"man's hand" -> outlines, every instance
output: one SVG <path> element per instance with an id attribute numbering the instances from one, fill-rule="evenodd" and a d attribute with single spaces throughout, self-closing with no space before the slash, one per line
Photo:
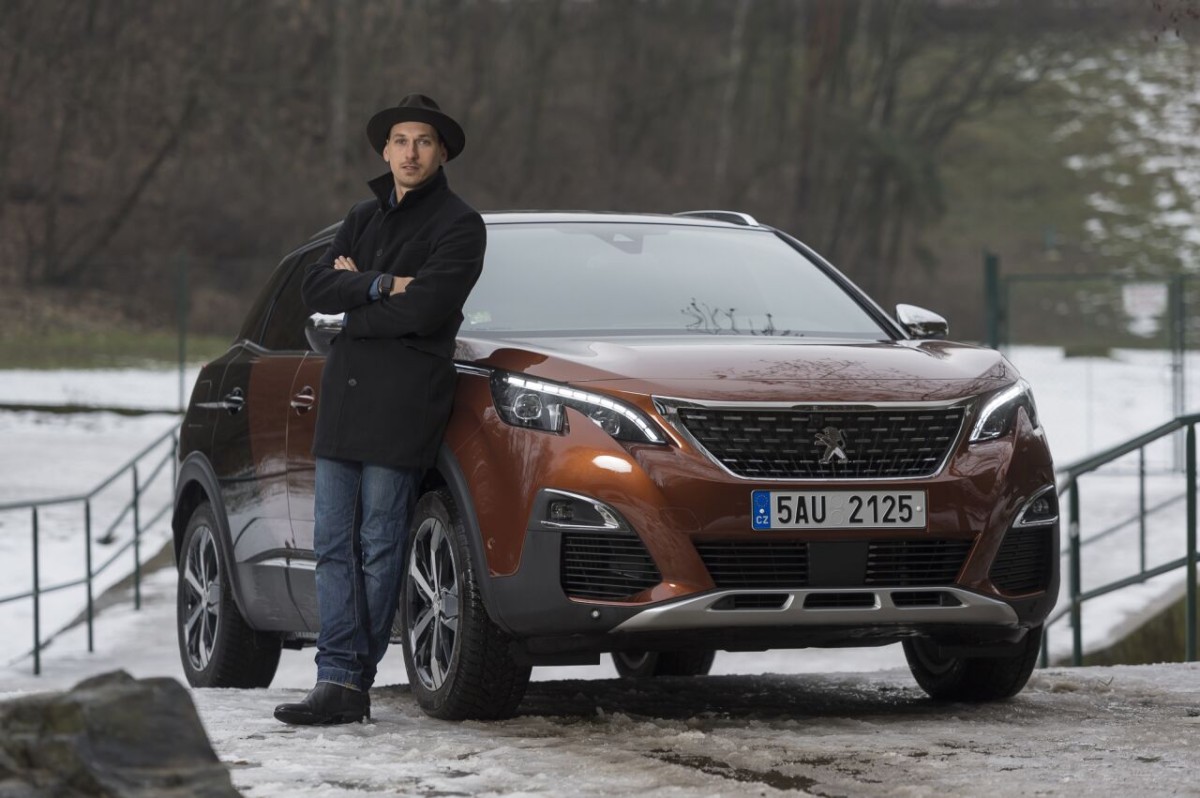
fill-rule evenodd
<path id="1" fill-rule="evenodd" d="M 339 256 L 334 260 L 333 267 L 337 270 L 343 270 L 357 272 L 358 270 L 356 265 L 350 257 L 344 256 Z"/>
<path id="2" fill-rule="evenodd" d="M 415 278 L 411 277 L 395 277 L 393 281 L 391 290 L 389 295 L 394 295 L 404 293 L 407 286 Z"/>

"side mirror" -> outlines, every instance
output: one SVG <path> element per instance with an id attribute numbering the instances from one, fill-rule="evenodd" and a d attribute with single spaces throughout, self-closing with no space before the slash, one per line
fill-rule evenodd
<path id="1" fill-rule="evenodd" d="M 896 304 L 896 317 L 900 324 L 913 338 L 931 340 L 943 340 L 949 335 L 948 323 L 945 318 L 924 308 L 907 304 Z"/>
<path id="2" fill-rule="evenodd" d="M 339 314 L 326 314 L 314 313 L 308 317 L 305 326 L 305 335 L 311 349 L 320 354 L 327 354 L 333 340 L 343 329 L 343 316 Z"/>

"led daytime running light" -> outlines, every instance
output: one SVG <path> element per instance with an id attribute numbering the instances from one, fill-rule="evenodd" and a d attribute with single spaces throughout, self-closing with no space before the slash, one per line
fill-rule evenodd
<path id="1" fill-rule="evenodd" d="M 984 406 L 972 430 L 970 438 L 972 442 L 982 440 L 984 429 L 991 416 L 1000 410 L 1006 405 L 1015 400 L 1028 391 L 1028 383 L 1023 380 L 1017 382 L 991 399 Z"/>
<path id="2" fill-rule="evenodd" d="M 514 387 L 595 405 L 619 414 L 639 429 L 651 443 L 663 443 L 661 435 L 637 413 L 623 404 L 598 394 L 578 390 L 567 386 L 533 380 L 509 374 L 505 376 L 505 381 Z"/>

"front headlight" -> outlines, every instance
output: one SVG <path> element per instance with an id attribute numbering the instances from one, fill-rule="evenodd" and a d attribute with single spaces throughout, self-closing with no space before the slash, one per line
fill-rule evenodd
<path id="1" fill-rule="evenodd" d="M 970 436 L 970 442 L 990 440 L 1000 437 L 1008 432 L 1019 408 L 1024 407 L 1032 426 L 1036 429 L 1039 425 L 1038 414 L 1030 386 L 1025 380 L 1021 380 L 987 399 L 982 408 Z"/>
<path id="2" fill-rule="evenodd" d="M 565 407 L 572 407 L 589 418 L 615 439 L 629 442 L 666 444 L 665 437 L 648 417 L 637 408 L 604 395 L 580 390 L 566 385 L 528 378 L 521 375 L 497 371 L 491 377 L 491 389 L 495 406 L 502 420 L 511 425 L 561 433 L 565 431 Z"/>

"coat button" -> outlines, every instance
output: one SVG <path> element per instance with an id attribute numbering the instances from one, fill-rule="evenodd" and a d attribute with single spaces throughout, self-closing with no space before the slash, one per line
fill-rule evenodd
<path id="1" fill-rule="evenodd" d="M 381 257 L 383 254 L 383 249 L 381 248 L 377 250 L 376 255 L 377 257 Z"/>
<path id="2" fill-rule="evenodd" d="M 355 387 L 357 384 L 357 380 L 354 378 L 350 378 L 348 381 L 348 385 L 351 387 Z"/>

